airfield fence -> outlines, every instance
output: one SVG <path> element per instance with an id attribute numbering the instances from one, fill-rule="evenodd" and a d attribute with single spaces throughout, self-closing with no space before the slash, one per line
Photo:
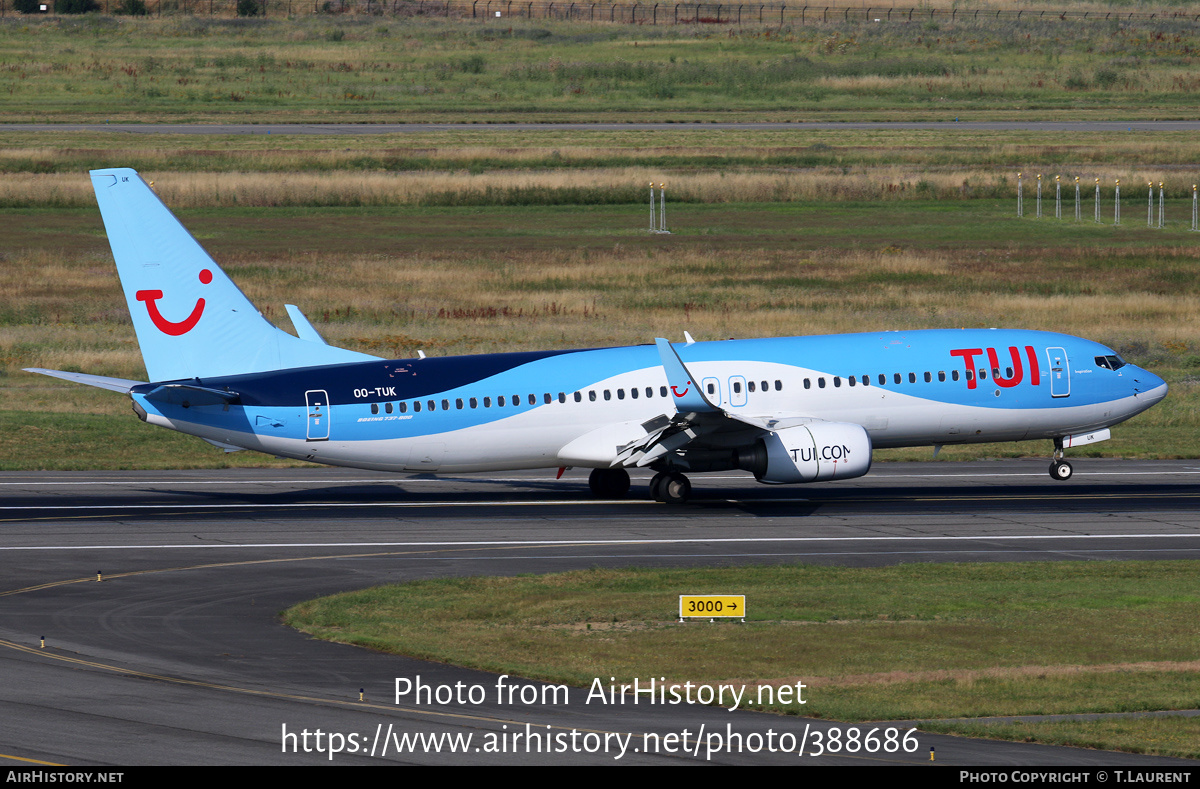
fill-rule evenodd
<path id="1" fill-rule="evenodd" d="M 1200 24 L 1200 11 L 1137 12 L 1120 10 L 1096 11 L 1007 9 L 973 9 L 914 7 L 812 5 L 783 3 L 601 2 L 550 0 L 255 0 L 250 6 L 243 0 L 144 0 L 145 13 L 152 16 L 175 15 L 236 17 L 241 16 L 284 17 L 302 15 L 405 17 L 441 17 L 490 21 L 518 18 L 648 25 L 799 25 L 837 23 L 898 23 L 990 20 L 1069 22 L 1097 21 Z M 102 14 L 121 14 L 129 7 L 125 0 L 96 0 Z M 13 0 L 0 0 L 0 16 L 15 14 Z M 51 10 L 55 0 L 45 0 Z"/>

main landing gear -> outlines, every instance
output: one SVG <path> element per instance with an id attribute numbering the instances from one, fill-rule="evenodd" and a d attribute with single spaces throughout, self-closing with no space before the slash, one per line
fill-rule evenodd
<path id="1" fill-rule="evenodd" d="M 649 487 L 651 498 L 657 501 L 675 505 L 682 505 L 688 500 L 691 490 L 690 482 L 684 474 L 677 472 L 660 472 L 651 479 Z M 630 489 L 630 478 L 628 472 L 621 468 L 593 469 L 589 476 L 589 486 L 593 495 L 597 498 L 608 499 L 621 499 L 627 495 Z"/>
<path id="2" fill-rule="evenodd" d="M 1063 456 L 1062 438 L 1056 438 L 1054 455 L 1049 468 L 1049 473 L 1052 478 L 1060 481 L 1064 481 L 1070 478 L 1073 473 L 1073 469 L 1070 463 L 1065 460 Z"/>
<path id="3" fill-rule="evenodd" d="M 652 478 L 649 487 L 651 498 L 657 501 L 673 505 L 681 505 L 685 503 L 690 495 L 691 487 L 690 482 L 684 474 L 677 472 L 660 472 Z"/>
<path id="4" fill-rule="evenodd" d="M 589 485 L 592 493 L 596 498 L 611 499 L 620 499 L 626 496 L 630 488 L 630 478 L 628 472 L 621 468 L 608 468 L 606 469 L 594 469 L 589 475 Z"/>

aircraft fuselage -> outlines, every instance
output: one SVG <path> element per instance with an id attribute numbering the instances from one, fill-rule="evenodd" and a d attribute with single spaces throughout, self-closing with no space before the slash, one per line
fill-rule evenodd
<path id="1" fill-rule="evenodd" d="M 375 361 L 191 380 L 195 385 L 238 393 L 235 402 L 197 403 L 180 394 L 173 403 L 146 397 L 156 384 L 137 386 L 132 393 L 149 421 L 234 446 L 328 464 L 392 471 L 472 471 L 586 465 L 605 468 L 612 458 L 563 456 L 562 450 L 580 437 L 610 425 L 630 425 L 616 440 L 647 432 L 639 425 L 676 412 L 675 398 L 654 345 L 585 350 Z M 875 448 L 1052 438 L 1106 428 L 1143 411 L 1165 396 L 1166 385 L 1155 375 L 1127 363 L 1115 370 L 1097 363 L 1116 354 L 1098 343 L 1061 334 L 1016 330 L 927 330 L 706 342 L 673 346 L 711 402 L 730 413 L 765 418 L 788 416 L 863 425 Z M 735 431 L 724 442 L 736 446 Z"/>

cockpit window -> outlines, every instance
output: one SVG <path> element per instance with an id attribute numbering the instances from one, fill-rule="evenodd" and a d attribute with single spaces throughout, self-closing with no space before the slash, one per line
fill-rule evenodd
<path id="1" fill-rule="evenodd" d="M 1095 363 L 1100 367 L 1112 370 L 1118 370 L 1127 364 L 1118 355 L 1109 355 L 1107 356 L 1099 356 L 1095 357 Z"/>

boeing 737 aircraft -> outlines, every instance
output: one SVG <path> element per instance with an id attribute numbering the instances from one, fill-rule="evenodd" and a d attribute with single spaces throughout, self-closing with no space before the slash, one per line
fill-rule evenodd
<path id="1" fill-rule="evenodd" d="M 629 467 L 655 470 L 649 493 L 660 502 L 683 503 L 691 491 L 686 473 L 743 469 L 765 484 L 799 483 L 860 477 L 869 471 L 873 448 L 1040 439 L 1054 440 L 1051 476 L 1066 480 L 1073 471 L 1062 450 L 1109 438 L 1109 428 L 1158 403 L 1167 393 L 1166 383 L 1096 342 L 1060 334 L 1025 330 L 933 330 L 740 340 L 651 344 L 629 347 L 390 360 L 329 346 L 295 306 L 287 305 L 296 337 L 267 322 L 133 169 L 93 170 L 91 176 L 150 382 L 40 369 L 29 370 L 125 393 L 142 421 L 199 437 L 226 450 L 246 449 L 325 464 L 397 472 L 460 472 L 591 467 L 590 486 L 597 496 L 618 498 L 629 492 Z"/>

